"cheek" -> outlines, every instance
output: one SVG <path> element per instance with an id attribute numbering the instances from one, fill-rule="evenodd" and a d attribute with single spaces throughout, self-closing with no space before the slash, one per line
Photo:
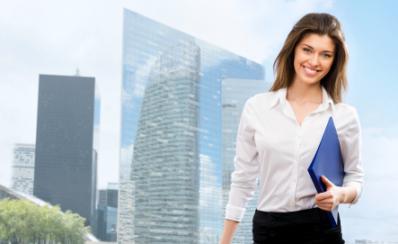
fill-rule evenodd
<path id="1" fill-rule="evenodd" d="M 294 71 L 297 73 L 300 66 L 300 64 L 299 63 L 295 61 L 294 64 Z"/>
<path id="2" fill-rule="evenodd" d="M 325 62 L 324 65 L 325 69 L 325 73 L 328 73 L 330 70 L 333 64 L 333 61 L 327 61 L 329 62 Z"/>
<path id="3" fill-rule="evenodd" d="M 304 59 L 305 61 L 305 55 L 304 55 L 300 52 L 296 52 L 295 55 L 294 59 L 294 63 L 300 64 L 299 63 L 303 62 Z"/>
<path id="4" fill-rule="evenodd" d="M 295 55 L 294 61 L 293 65 L 294 63 L 294 68 L 296 72 L 297 72 L 300 67 L 300 65 L 302 61 L 302 56 L 298 55 Z"/>

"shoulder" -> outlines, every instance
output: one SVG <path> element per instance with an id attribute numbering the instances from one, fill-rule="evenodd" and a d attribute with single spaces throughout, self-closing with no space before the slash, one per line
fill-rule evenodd
<path id="1" fill-rule="evenodd" d="M 334 105 L 335 109 L 335 115 L 339 117 L 340 118 L 347 118 L 354 119 L 358 117 L 357 111 L 355 107 L 351 105 L 344 103 L 339 103 Z"/>
<path id="2" fill-rule="evenodd" d="M 274 92 L 265 92 L 261 93 L 258 93 L 248 98 L 245 103 L 243 109 L 241 118 L 242 118 L 243 123 L 241 122 L 244 125 L 248 126 L 248 128 L 255 128 L 260 122 L 261 124 L 261 118 L 267 114 L 267 112 L 271 106 L 272 102 L 274 99 Z"/>
<path id="3" fill-rule="evenodd" d="M 334 105 L 335 107 L 334 115 L 333 116 L 337 125 L 336 126 L 344 130 L 352 130 L 350 129 L 358 130 L 360 129 L 360 125 L 359 118 L 357 110 L 354 106 L 344 103 L 339 103 Z"/>
<path id="4" fill-rule="evenodd" d="M 245 107 L 248 108 L 255 110 L 262 110 L 271 106 L 272 106 L 272 103 L 276 101 L 277 97 L 276 92 L 265 92 L 261 93 L 258 93 L 248 98 L 246 102 Z"/>
<path id="5" fill-rule="evenodd" d="M 334 105 L 335 107 L 336 113 L 338 113 L 344 115 L 355 115 L 357 112 L 355 107 L 346 103 L 343 103 L 341 102 Z"/>

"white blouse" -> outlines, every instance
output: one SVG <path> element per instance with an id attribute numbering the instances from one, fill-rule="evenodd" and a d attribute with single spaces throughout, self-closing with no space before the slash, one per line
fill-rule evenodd
<path id="1" fill-rule="evenodd" d="M 345 176 L 343 186 L 353 185 L 357 191 L 357 197 L 353 202 L 357 201 L 360 194 L 363 181 L 363 170 L 361 164 L 361 130 L 356 110 L 352 107 L 343 103 L 334 104 L 332 100 L 324 88 L 322 90 L 323 101 L 318 108 L 306 117 L 300 126 L 297 121 L 293 110 L 286 98 L 286 89 L 281 89 L 277 91 L 258 94 L 247 100 L 242 113 L 237 135 L 236 152 L 234 160 L 235 169 L 231 176 L 231 187 L 228 203 L 226 207 L 226 219 L 241 221 L 244 215 L 247 202 L 252 198 L 258 185 L 259 195 L 257 209 L 261 211 L 278 212 L 289 212 L 312 208 L 316 207 L 314 198 L 317 193 L 309 174 L 307 170 L 318 147 L 328 120 L 332 115 L 336 127 L 340 143 L 344 165 Z"/>

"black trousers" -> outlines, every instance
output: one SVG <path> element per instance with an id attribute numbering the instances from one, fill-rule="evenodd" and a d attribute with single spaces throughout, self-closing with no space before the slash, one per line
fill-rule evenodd
<path id="1" fill-rule="evenodd" d="M 273 212 L 263 212 L 256 209 L 253 219 L 253 238 L 254 244 L 344 244 L 345 242 L 342 237 L 341 229 L 340 216 L 338 219 L 338 226 L 334 228 L 331 228 L 323 210 L 316 208 L 294 212 L 281 213 Z"/>

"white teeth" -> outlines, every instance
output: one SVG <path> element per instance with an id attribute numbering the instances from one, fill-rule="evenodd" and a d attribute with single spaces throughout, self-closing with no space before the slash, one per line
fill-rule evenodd
<path id="1" fill-rule="evenodd" d="M 308 67 L 304 66 L 304 68 L 305 72 L 309 75 L 314 75 L 318 72 L 317 71 L 316 69 L 312 69 Z"/>

